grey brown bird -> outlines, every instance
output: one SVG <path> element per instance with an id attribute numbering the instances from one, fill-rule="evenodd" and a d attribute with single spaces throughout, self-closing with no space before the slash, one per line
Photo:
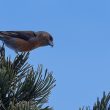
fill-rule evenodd
<path id="1" fill-rule="evenodd" d="M 30 31 L 0 31 L 0 40 L 3 41 L 4 44 L 15 51 L 15 52 L 19 53 L 17 52 L 27 52 L 39 47 L 51 45 L 50 46 L 54 47 L 53 46 L 53 38 L 48 32 L 40 31 L 36 32 Z"/>

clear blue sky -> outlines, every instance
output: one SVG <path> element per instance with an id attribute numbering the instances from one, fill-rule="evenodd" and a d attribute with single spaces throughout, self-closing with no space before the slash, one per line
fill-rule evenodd
<path id="1" fill-rule="evenodd" d="M 54 48 L 46 47 L 40 48 L 35 50 L 30 53 L 29 63 L 37 67 L 38 64 L 44 64 L 44 69 L 47 68 L 51 71 L 52 69 L 53 74 L 57 81 L 56 82 L 57 86 L 53 90 L 49 100 L 49 105 L 54 107 L 55 110 L 78 110 L 79 106 L 88 105 L 92 106 L 96 100 L 97 96 L 102 96 L 103 91 L 110 92 L 110 1 L 108 0 L 0 0 L 0 30 L 31 30 L 35 31 L 44 30 L 49 32 L 53 35 L 54 39 L 54 44 L 55 44 Z M 14 57 L 15 53 L 11 50 L 7 48 L 7 55 Z"/>

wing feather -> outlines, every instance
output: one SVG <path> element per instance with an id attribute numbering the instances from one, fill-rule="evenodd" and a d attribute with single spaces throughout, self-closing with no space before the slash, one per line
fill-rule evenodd
<path id="1" fill-rule="evenodd" d="M 7 36 L 15 38 L 19 38 L 27 41 L 31 38 L 35 37 L 35 33 L 32 31 L 0 31 L 0 34 L 4 36 Z"/>

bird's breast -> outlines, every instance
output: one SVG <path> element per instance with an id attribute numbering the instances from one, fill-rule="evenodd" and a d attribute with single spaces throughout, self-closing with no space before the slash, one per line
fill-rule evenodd
<path id="1" fill-rule="evenodd" d="M 24 52 L 32 50 L 32 49 L 34 45 L 31 43 L 27 41 L 17 38 L 15 39 L 8 40 L 8 43 L 6 40 L 5 43 L 6 45 L 14 50 L 18 52 Z"/>

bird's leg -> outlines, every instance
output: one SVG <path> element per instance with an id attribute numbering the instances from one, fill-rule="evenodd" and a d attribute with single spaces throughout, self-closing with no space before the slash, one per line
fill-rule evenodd
<path id="1" fill-rule="evenodd" d="M 17 50 L 15 50 L 15 52 L 19 57 L 19 54 Z"/>
<path id="2" fill-rule="evenodd" d="M 29 51 L 26 53 L 29 54 L 31 52 Z"/>
<path id="3" fill-rule="evenodd" d="M 29 55 L 30 51 L 26 52 L 25 53 Z"/>

